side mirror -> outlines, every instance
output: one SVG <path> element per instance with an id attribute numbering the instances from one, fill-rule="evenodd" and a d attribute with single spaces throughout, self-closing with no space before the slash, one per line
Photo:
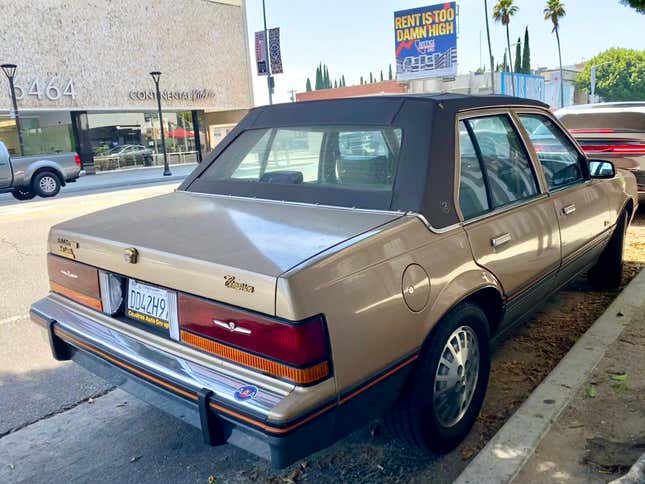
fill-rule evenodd
<path id="1" fill-rule="evenodd" d="M 589 160 L 589 166 L 590 174 L 592 178 L 603 179 L 608 179 L 613 178 L 616 174 L 615 168 L 613 163 L 609 161 L 603 160 Z"/>

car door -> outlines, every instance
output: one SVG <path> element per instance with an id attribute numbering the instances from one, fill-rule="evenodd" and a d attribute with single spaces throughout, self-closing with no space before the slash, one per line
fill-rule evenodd
<path id="1" fill-rule="evenodd" d="M 562 245 L 562 266 L 558 279 L 558 284 L 564 284 L 596 259 L 610 234 L 609 200 L 599 183 L 591 181 L 586 157 L 582 154 L 564 131 L 549 115 L 541 112 L 530 111 L 518 111 L 516 115 L 531 141 L 534 154 L 542 168 L 547 186 L 559 223 Z"/>
<path id="2" fill-rule="evenodd" d="M 494 274 L 500 281 L 507 299 L 507 307 L 504 324 L 517 321 L 553 289 L 560 262 L 560 241 L 557 220 L 552 206 L 510 113 L 498 110 L 492 114 L 471 114 L 459 118 L 459 155 L 460 159 L 459 206 L 464 225 L 475 261 Z"/>
<path id="3" fill-rule="evenodd" d="M 4 143 L 0 142 L 0 188 L 5 188 L 11 186 L 13 180 L 13 176 L 10 161 L 10 156 L 8 151 Z"/>

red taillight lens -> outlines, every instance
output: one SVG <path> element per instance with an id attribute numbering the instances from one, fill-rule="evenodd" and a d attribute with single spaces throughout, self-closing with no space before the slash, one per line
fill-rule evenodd
<path id="1" fill-rule="evenodd" d="M 75 163 L 78 167 L 81 167 L 81 159 L 78 153 L 75 153 L 74 155 L 74 159 Z"/>
<path id="2" fill-rule="evenodd" d="M 182 341 L 223 357 L 298 383 L 307 384 L 325 377 L 329 375 L 329 350 L 323 317 L 317 317 L 301 322 L 289 324 L 258 315 L 234 309 L 193 296 L 179 294 L 179 322 Z"/>
<path id="3" fill-rule="evenodd" d="M 581 146 L 586 153 L 599 153 L 622 154 L 645 154 L 645 144 L 585 144 Z"/>
<path id="4" fill-rule="evenodd" d="M 101 311 L 102 307 L 99 284 L 98 269 L 68 259 L 50 254 L 47 257 L 47 263 L 51 291 L 60 294 L 74 301 L 97 310 Z"/>

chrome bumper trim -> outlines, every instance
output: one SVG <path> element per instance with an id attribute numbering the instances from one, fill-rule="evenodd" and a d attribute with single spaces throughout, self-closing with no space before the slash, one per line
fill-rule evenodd
<path id="1" fill-rule="evenodd" d="M 175 355 L 165 352 L 141 342 L 121 332 L 100 324 L 47 297 L 31 305 L 32 312 L 36 313 L 31 319 L 41 326 L 46 319 L 55 321 L 55 325 L 104 350 L 111 355 L 129 362 L 163 377 L 179 382 L 189 388 L 211 390 L 223 404 L 257 416 L 265 421 L 272 409 L 285 397 L 277 394 L 252 382 L 234 378 Z M 252 385 L 257 388 L 257 392 L 253 398 L 241 401 L 235 398 L 236 390 L 247 385 Z"/>

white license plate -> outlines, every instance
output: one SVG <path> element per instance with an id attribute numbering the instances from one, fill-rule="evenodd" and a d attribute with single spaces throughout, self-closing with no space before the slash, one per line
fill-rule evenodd
<path id="1" fill-rule="evenodd" d="M 152 286 L 130 279 L 128 286 L 127 309 L 127 316 L 131 318 L 154 326 L 166 330 L 170 329 L 171 323 L 175 318 L 176 312 L 176 293 L 158 287 Z"/>

